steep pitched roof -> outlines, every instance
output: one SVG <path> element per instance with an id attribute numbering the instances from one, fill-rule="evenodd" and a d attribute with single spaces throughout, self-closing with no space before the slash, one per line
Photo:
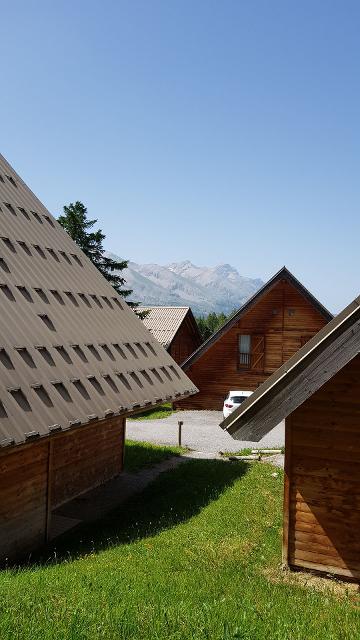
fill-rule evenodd
<path id="1" fill-rule="evenodd" d="M 234 413 L 221 423 L 221 427 L 226 430 L 236 439 L 240 439 L 258 441 L 267 433 L 328 381 L 360 352 L 360 295 L 337 316 L 324 327 L 255 391 Z"/>
<path id="2" fill-rule="evenodd" d="M 197 326 L 190 307 L 163 306 L 159 307 L 152 306 L 150 307 L 141 307 L 140 310 L 150 312 L 143 320 L 146 327 L 151 332 L 158 342 L 168 349 L 170 346 L 182 324 L 187 317 L 190 318 L 194 326 L 197 327 Z"/>
<path id="3" fill-rule="evenodd" d="M 236 313 L 232 315 L 226 323 L 216 332 L 211 336 L 181 365 L 184 371 L 200 358 L 204 353 L 240 320 L 242 316 L 246 313 L 267 293 L 281 280 L 285 279 L 298 289 L 303 296 L 318 310 L 320 314 L 324 316 L 327 321 L 331 320 L 333 316 L 288 269 L 284 266 L 250 298 L 244 304 Z"/>
<path id="4" fill-rule="evenodd" d="M 196 388 L 115 291 L 14 171 L 4 158 L 0 156 L 0 440 L 2 446 L 21 443 L 40 436 L 47 436 L 53 431 L 71 428 L 112 415 L 129 413 L 138 408 L 181 397 L 196 392 Z"/>

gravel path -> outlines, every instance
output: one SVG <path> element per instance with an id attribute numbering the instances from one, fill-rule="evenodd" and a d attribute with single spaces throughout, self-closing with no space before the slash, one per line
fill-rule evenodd
<path id="1" fill-rule="evenodd" d="M 222 419 L 222 413 L 217 411 L 193 411 L 176 412 L 167 418 L 152 420 L 127 420 L 126 437 L 131 440 L 146 441 L 158 444 L 171 445 L 176 445 L 178 436 L 178 421 L 183 420 L 182 435 L 182 445 L 196 451 L 211 453 L 217 453 L 221 451 L 229 451 L 234 452 L 245 447 L 271 447 L 284 445 L 284 422 L 281 423 L 259 442 L 254 442 L 235 440 L 226 432 L 221 429 L 219 425 Z"/>

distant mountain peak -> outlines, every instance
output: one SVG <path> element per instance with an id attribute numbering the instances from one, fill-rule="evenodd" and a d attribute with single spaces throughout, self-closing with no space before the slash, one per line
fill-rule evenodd
<path id="1" fill-rule="evenodd" d="M 227 314 L 240 306 L 261 287 L 263 283 L 261 279 L 253 279 L 240 275 L 237 269 L 228 263 L 220 264 L 212 267 L 195 265 L 189 259 L 165 265 L 153 264 L 141 264 L 129 262 L 128 269 L 121 273 L 126 279 L 127 286 L 133 290 L 132 299 L 144 305 L 155 306 L 190 306 L 196 315 L 206 314 L 214 311 L 218 313 L 223 312 Z M 119 258 L 114 254 L 110 254 L 115 259 Z"/>

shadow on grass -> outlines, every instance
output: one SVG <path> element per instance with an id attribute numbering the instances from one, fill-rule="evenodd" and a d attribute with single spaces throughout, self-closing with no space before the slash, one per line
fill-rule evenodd
<path id="1" fill-rule="evenodd" d="M 141 493 L 134 496 L 103 519 L 90 524 L 81 525 L 59 538 L 40 555 L 32 558 L 31 564 L 41 565 L 66 561 L 84 556 L 90 553 L 96 553 L 114 546 L 131 543 L 156 534 L 164 530 L 185 522 L 197 514 L 207 505 L 218 498 L 224 490 L 244 475 L 250 466 L 245 463 L 231 464 L 215 460 L 190 460 L 169 472 L 163 473 Z"/>
<path id="2" fill-rule="evenodd" d="M 126 440 L 124 466 L 124 471 L 129 472 L 136 472 L 142 469 L 153 466 L 173 456 L 179 456 L 186 451 L 185 448 L 174 446 L 163 446 L 141 441 Z"/>

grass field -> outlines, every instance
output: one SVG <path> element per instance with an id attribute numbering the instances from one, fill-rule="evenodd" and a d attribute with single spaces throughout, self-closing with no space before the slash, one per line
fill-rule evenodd
<path id="1" fill-rule="evenodd" d="M 0 640 L 229 640 L 233 639 L 276 640 L 349 640 L 359 637 L 360 622 L 359 603 L 353 590 L 338 586 L 335 582 L 308 578 L 282 572 L 280 567 L 282 475 L 272 478 L 273 467 L 266 464 L 231 464 L 221 461 L 194 460 L 184 464 L 173 471 L 162 475 L 138 498 L 102 522 L 64 538 L 52 556 L 53 562 L 33 564 L 16 571 L 0 571 Z"/>
<path id="2" fill-rule="evenodd" d="M 155 408 L 139 413 L 133 415 L 129 420 L 149 420 L 165 418 L 169 416 L 174 412 L 171 403 L 166 403 Z"/>
<path id="3" fill-rule="evenodd" d="M 124 465 L 125 471 L 131 472 L 135 472 L 143 468 L 152 466 L 172 456 L 178 456 L 187 451 L 185 448 L 174 446 L 161 446 L 150 443 L 138 441 L 126 440 L 125 457 Z"/>

